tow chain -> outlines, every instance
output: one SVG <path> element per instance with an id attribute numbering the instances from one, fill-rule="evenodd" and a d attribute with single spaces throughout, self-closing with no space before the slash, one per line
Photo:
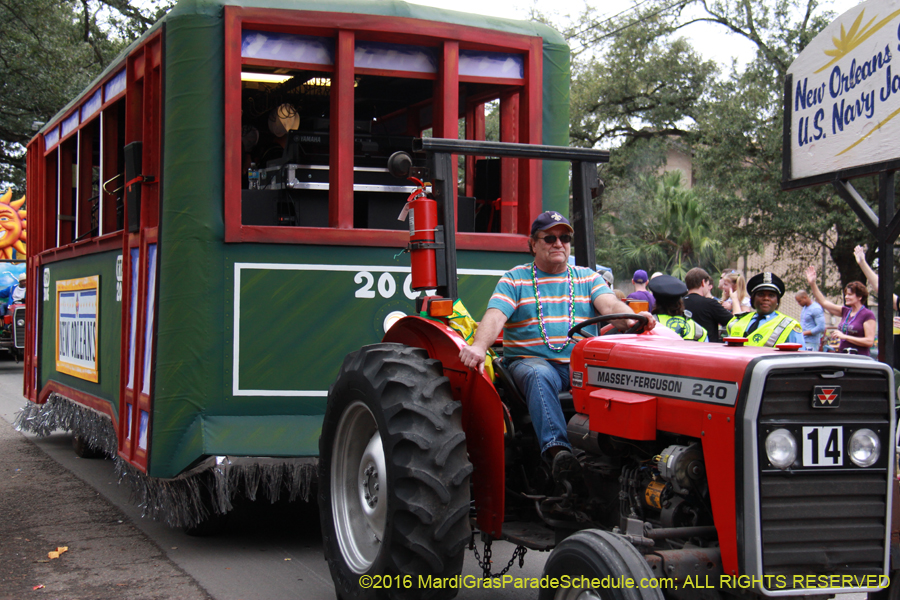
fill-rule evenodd
<path id="1" fill-rule="evenodd" d="M 474 553 L 478 566 L 482 568 L 483 574 L 483 578 L 499 578 L 506 574 L 513 566 L 518 557 L 518 567 L 523 569 L 524 563 L 524 558 L 528 548 L 521 546 L 516 547 L 506 567 L 499 573 L 491 574 L 492 564 L 492 539 L 485 540 L 484 553 L 484 561 L 479 554 L 473 533 L 470 546 Z"/>

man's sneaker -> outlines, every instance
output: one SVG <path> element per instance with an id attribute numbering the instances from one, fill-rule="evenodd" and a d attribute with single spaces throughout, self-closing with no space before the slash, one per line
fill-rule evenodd
<path id="1" fill-rule="evenodd" d="M 559 484 L 565 481 L 572 483 L 574 479 L 578 479 L 582 478 L 582 468 L 580 463 L 573 453 L 566 449 L 558 451 L 553 459 L 552 464 L 552 476 L 554 481 Z"/>

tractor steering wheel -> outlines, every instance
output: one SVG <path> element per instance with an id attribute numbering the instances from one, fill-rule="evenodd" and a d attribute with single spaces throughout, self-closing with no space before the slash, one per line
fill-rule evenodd
<path id="1" fill-rule="evenodd" d="M 587 319 L 579 323 L 569 330 L 568 337 L 578 334 L 586 338 L 595 336 L 584 334 L 581 330 L 586 327 L 594 324 L 623 319 L 636 319 L 638 322 L 631 326 L 623 333 L 627 334 L 632 333 L 636 333 L 642 330 L 649 320 L 646 316 L 634 313 L 618 313 L 598 316 Z"/>

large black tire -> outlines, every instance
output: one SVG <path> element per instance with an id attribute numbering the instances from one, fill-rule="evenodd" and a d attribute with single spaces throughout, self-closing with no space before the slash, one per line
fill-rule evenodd
<path id="1" fill-rule="evenodd" d="M 663 600 L 663 596 L 659 589 L 653 588 L 651 580 L 657 580 L 648 564 L 637 550 L 621 536 L 594 529 L 581 531 L 565 539 L 553 550 L 545 565 L 543 573 L 545 577 L 561 579 L 565 576 L 579 578 L 600 579 L 608 577 L 607 583 L 599 586 L 585 588 L 560 586 L 555 589 L 550 588 L 540 589 L 539 600 L 573 600 L 577 598 L 596 598 L 604 600 Z M 636 587 L 623 587 L 612 582 L 620 582 L 624 579 L 634 580 Z"/>
<path id="2" fill-rule="evenodd" d="M 467 458 L 466 442 L 461 423 L 461 404 L 454 401 L 440 362 L 429 358 L 424 350 L 397 344 L 368 345 L 346 357 L 336 382 L 331 386 L 320 441 L 319 502 L 325 555 L 339 598 L 450 598 L 457 590 L 426 586 L 419 590 L 419 577 L 448 578 L 461 574 L 466 543 L 470 540 L 469 508 L 470 498 L 469 483 L 472 467 Z"/>

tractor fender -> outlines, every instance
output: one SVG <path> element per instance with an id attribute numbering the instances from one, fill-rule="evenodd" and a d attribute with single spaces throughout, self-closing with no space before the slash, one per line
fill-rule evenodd
<path id="1" fill-rule="evenodd" d="M 500 537 L 504 517 L 505 467 L 503 407 L 499 394 L 488 376 L 463 365 L 459 358 L 460 350 L 466 343 L 458 333 L 442 323 L 415 316 L 407 316 L 396 322 L 383 337 L 385 343 L 397 343 L 424 349 L 430 357 L 442 361 L 444 375 L 449 378 L 453 397 L 463 405 L 462 421 L 470 460 L 474 468 L 473 483 L 478 529 L 495 537 Z"/>

